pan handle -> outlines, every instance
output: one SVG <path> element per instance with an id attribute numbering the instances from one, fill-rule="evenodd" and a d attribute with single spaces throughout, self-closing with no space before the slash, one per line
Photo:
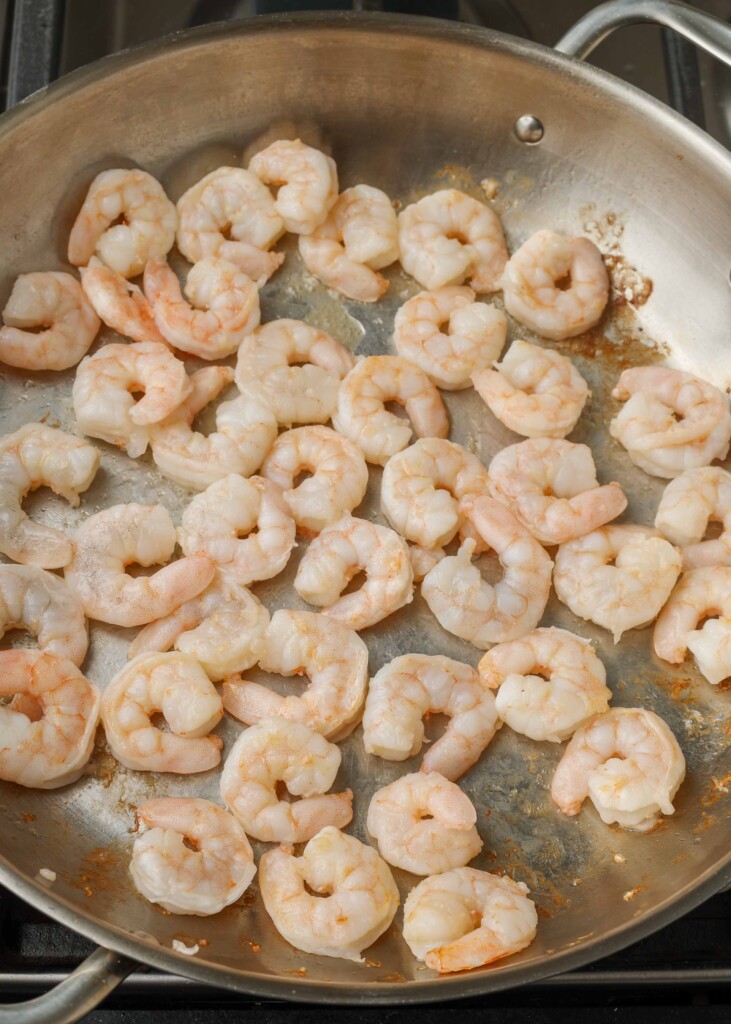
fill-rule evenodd
<path id="1" fill-rule="evenodd" d="M 98 947 L 77 969 L 51 990 L 38 997 L 23 1003 L 5 1004 L 0 1005 L 0 1024 L 74 1024 L 89 1013 L 138 966 L 136 962 L 120 954 Z"/>
<path id="2" fill-rule="evenodd" d="M 731 26 L 717 18 L 688 5 L 674 0 L 611 0 L 593 9 L 577 22 L 560 40 L 556 46 L 558 51 L 580 59 L 586 58 L 602 40 L 617 29 L 627 25 L 639 23 L 655 23 L 673 30 L 725 63 L 731 65 Z"/>

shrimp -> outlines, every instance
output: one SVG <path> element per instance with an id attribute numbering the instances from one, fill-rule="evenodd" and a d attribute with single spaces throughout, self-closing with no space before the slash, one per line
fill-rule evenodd
<path id="1" fill-rule="evenodd" d="M 609 297 L 609 279 L 600 251 L 588 238 L 569 238 L 548 230 L 541 230 L 532 235 L 512 256 L 505 266 L 502 282 L 506 312 L 545 339 L 560 340 L 576 336 L 594 326 L 601 318 Z"/>
<path id="2" fill-rule="evenodd" d="M 496 713 L 513 730 L 537 741 L 562 742 L 595 715 L 606 711 L 613 695 L 606 685 L 606 672 L 589 641 L 566 630 L 551 627 L 537 629 L 517 640 L 496 646 L 482 657 L 478 669 L 483 685 L 497 690 Z"/>
<path id="3" fill-rule="evenodd" d="M 409 544 L 409 554 L 414 576 L 414 582 L 419 583 L 423 580 L 430 570 L 446 556 L 446 552 L 443 547 L 431 548 L 427 548 L 419 545 Z"/>
<path id="4" fill-rule="evenodd" d="M 95 254 L 111 269 L 127 279 L 141 274 L 149 259 L 165 256 L 174 244 L 177 224 L 176 209 L 155 178 L 140 169 L 112 169 L 100 173 L 93 181 L 70 233 L 68 245 L 68 261 L 76 267 L 86 266 Z"/>
<path id="5" fill-rule="evenodd" d="M 194 497 L 183 513 L 178 535 L 179 542 L 186 555 L 205 554 L 216 564 L 221 572 L 244 586 L 258 580 L 270 579 L 283 570 L 295 545 L 295 524 L 283 499 L 281 489 L 269 480 L 255 476 L 247 480 L 234 473 L 216 481 L 200 494 Z"/>
<path id="6" fill-rule="evenodd" d="M 604 525 L 622 513 L 627 505 L 627 498 L 617 482 L 599 486 L 591 448 L 560 439 L 537 438 L 506 447 L 495 455 L 489 467 L 490 494 L 509 508 L 520 522 L 542 543 L 548 545 L 563 544 Z"/>
<path id="7" fill-rule="evenodd" d="M 407 360 L 399 356 L 382 355 L 363 358 L 355 366 L 341 384 L 335 412 L 332 417 L 334 428 L 358 445 L 369 462 L 384 465 L 390 457 L 406 447 L 414 433 L 419 437 L 448 437 L 449 423 L 445 408 L 438 391 L 423 371 Z M 396 402 L 404 406 L 413 426 L 386 409 L 386 402 Z"/>
<path id="8" fill-rule="evenodd" d="M 683 575 L 659 615 L 655 626 L 653 640 L 655 652 L 662 659 L 673 664 L 682 664 L 689 649 L 694 656 L 698 669 L 708 682 L 715 685 L 731 676 L 731 566 L 707 566 L 690 570 Z M 699 630 L 698 626 L 702 620 L 706 620 Z"/>
<path id="9" fill-rule="evenodd" d="M 148 800 L 137 809 L 137 817 L 148 829 L 134 841 L 130 870 L 135 887 L 147 899 L 171 913 L 204 916 L 216 914 L 239 899 L 249 886 L 256 872 L 252 849 L 244 831 L 234 817 L 212 802 L 197 798 L 168 797 Z"/>
<path id="10" fill-rule="evenodd" d="M 632 461 L 649 474 L 666 478 L 677 477 L 687 470 L 706 466 L 716 459 L 724 459 L 728 453 L 731 436 L 731 410 L 728 396 L 709 383 L 683 371 L 657 366 L 644 366 L 623 371 L 612 393 L 613 397 L 627 403 L 609 425 L 609 433 L 625 447 Z"/>
<path id="11" fill-rule="evenodd" d="M 505 342 L 507 323 L 504 313 L 492 305 L 475 301 L 475 291 L 466 287 L 453 286 L 419 293 L 398 309 L 394 323 L 394 344 L 398 353 L 420 367 L 436 385 L 447 390 L 458 390 L 470 386 L 472 373 L 490 365 L 498 358 Z M 446 332 L 439 329 L 444 325 L 448 325 Z"/>
<path id="12" fill-rule="evenodd" d="M 306 842 L 325 826 L 346 827 L 352 818 L 352 791 L 328 794 L 340 766 L 341 756 L 339 748 L 305 725 L 277 717 L 263 719 L 240 734 L 226 760 L 221 777 L 221 795 L 226 805 L 252 838 L 267 842 Z M 293 802 L 278 799 L 276 787 L 281 781 L 291 795 L 303 798 Z"/>
<path id="13" fill-rule="evenodd" d="M 444 439 L 424 438 L 391 457 L 384 467 L 381 491 L 381 507 L 391 526 L 408 540 L 424 548 L 431 549 L 447 544 L 457 533 L 464 522 L 459 510 L 459 502 L 469 494 L 485 494 L 488 490 L 488 472 L 478 458 L 460 445 Z"/>
<path id="14" fill-rule="evenodd" d="M 493 414 L 509 429 L 527 438 L 564 438 L 575 428 L 590 393 L 587 383 L 569 359 L 554 350 L 542 348 L 522 340 L 514 340 L 501 362 L 494 364 L 494 369 L 484 368 L 476 370 L 472 375 L 472 383 Z"/>
<path id="15" fill-rule="evenodd" d="M 0 779 L 31 788 L 52 789 L 72 783 L 80 777 L 91 754 L 99 718 L 100 692 L 97 686 L 85 678 L 71 661 L 47 651 L 11 650 L 0 652 L 0 697 L 13 696 L 10 704 L 0 704 Z"/>
<path id="16" fill-rule="evenodd" d="M 74 410 L 78 426 L 83 433 L 122 447 L 134 458 L 144 454 L 148 444 L 148 426 L 164 419 L 192 393 L 192 383 L 186 373 L 184 364 L 173 356 L 167 346 L 152 341 L 130 344 L 109 344 L 82 361 L 77 370 L 72 391 Z M 144 391 L 143 397 L 137 400 L 133 393 Z"/>
<path id="17" fill-rule="evenodd" d="M 322 224 L 338 198 L 338 178 L 335 162 L 328 156 L 318 150 L 304 144 L 298 140 L 277 140 L 252 157 L 248 167 L 265 185 L 280 186 L 274 204 L 276 211 L 282 219 L 286 231 L 298 234 L 309 234 Z"/>
<path id="18" fill-rule="evenodd" d="M 168 651 L 171 647 L 197 660 L 212 681 L 219 681 L 234 673 L 243 671 L 257 662 L 263 650 L 264 635 L 269 622 L 269 612 L 250 591 L 218 572 L 209 587 L 196 597 L 186 602 L 169 615 L 152 622 L 142 629 L 129 648 L 128 655 L 130 659 L 143 652 Z"/>
<path id="19" fill-rule="evenodd" d="M 316 534 L 358 506 L 365 495 L 368 482 L 368 468 L 360 449 L 353 443 L 328 427 L 313 425 L 286 431 L 277 438 L 263 464 L 261 474 L 282 488 L 285 500 L 300 532 Z M 303 471 L 313 474 L 295 486 L 295 481 Z"/>
<path id="20" fill-rule="evenodd" d="M 85 295 L 101 321 L 119 333 L 137 342 L 166 342 L 155 324 L 151 307 L 142 290 L 128 281 L 122 275 L 107 267 L 97 257 L 92 257 L 87 266 L 80 268 L 81 281 Z"/>
<path id="21" fill-rule="evenodd" d="M 256 284 L 234 264 L 220 257 L 207 257 L 191 267 L 186 279 L 184 300 L 177 275 L 164 260 L 152 259 L 147 263 L 144 273 L 144 288 L 157 328 L 169 344 L 184 352 L 209 360 L 226 358 L 236 352 L 244 338 L 258 326 L 260 318 L 259 296 Z"/>
<path id="22" fill-rule="evenodd" d="M 428 877 L 412 889 L 405 901 L 403 935 L 405 941 L 416 958 L 425 962 L 429 968 L 444 973 L 471 969 L 517 953 L 528 946 L 535 936 L 537 928 L 537 912 L 526 885 L 506 877 L 466 867 Z"/>
<path id="23" fill-rule="evenodd" d="M 503 505 L 489 497 L 468 497 L 460 506 L 484 542 L 495 551 L 504 570 L 504 578 L 493 587 L 484 580 L 478 568 L 470 563 L 477 543 L 473 537 L 465 540 L 456 556 L 445 557 L 427 575 L 422 584 L 422 595 L 443 628 L 483 649 L 493 644 L 516 639 L 533 629 L 541 618 L 549 596 L 553 563 L 543 548 Z"/>
<path id="24" fill-rule="evenodd" d="M 77 364 L 88 351 L 100 327 L 100 320 L 77 280 L 67 273 L 49 271 L 23 274 L 17 278 L 2 314 L 4 325 L 0 330 L 0 361 L 12 366 L 29 370 L 64 370 Z M 38 327 L 46 328 L 38 332 L 28 329 Z"/>
<path id="25" fill-rule="evenodd" d="M 284 224 L 275 207 L 275 201 L 269 189 L 252 173 L 242 168 L 224 166 L 212 171 L 186 191 L 177 202 L 178 227 L 177 242 L 180 252 L 193 264 L 209 257 L 217 256 L 234 264 L 253 280 L 258 282 L 269 278 L 283 262 L 284 254 L 268 251 L 284 232 Z"/>
<path id="26" fill-rule="evenodd" d="M 125 566 L 135 563 L 145 566 L 166 563 L 172 556 L 176 541 L 176 532 L 169 514 L 163 506 L 130 503 L 110 507 L 88 518 L 77 530 L 74 538 L 76 547 L 74 558 L 64 571 L 67 582 L 79 597 L 89 618 L 127 627 L 142 625 L 165 616 L 205 589 L 212 580 L 215 570 L 214 562 L 203 553 L 177 560 L 149 576 L 132 577 L 125 572 Z"/>
<path id="27" fill-rule="evenodd" d="M 657 511 L 655 526 L 672 543 L 681 548 L 684 569 L 718 565 L 731 566 L 731 473 L 718 467 L 704 467 L 687 471 L 666 486 Z M 710 521 L 719 521 L 724 525 L 721 534 L 715 539 L 703 540 Z"/>
<path id="28" fill-rule="evenodd" d="M 669 597 L 681 570 L 682 559 L 679 552 L 653 529 L 635 525 L 609 525 L 560 546 L 556 555 L 554 585 L 558 597 L 575 615 L 609 629 L 616 644 L 626 630 L 643 627 L 653 621 Z"/>
<path id="29" fill-rule="evenodd" d="M 126 664 L 105 688 L 102 699 L 101 716 L 110 750 L 116 759 L 130 770 L 187 774 L 205 772 L 220 764 L 222 739 L 208 735 L 224 715 L 221 698 L 201 667 L 193 658 L 178 652 L 140 654 Z M 170 731 L 163 731 L 152 724 L 152 717 L 157 713 L 162 714 Z"/>
<path id="30" fill-rule="evenodd" d="M 435 772 L 418 772 L 403 776 L 395 782 L 376 791 L 369 805 L 367 820 L 367 831 L 376 839 L 381 856 L 390 864 L 417 875 L 428 875 L 463 866 L 481 851 L 483 844 L 476 827 L 477 816 L 473 804 L 457 785 Z"/>
<path id="31" fill-rule="evenodd" d="M 304 723 L 330 740 L 339 740 L 348 735 L 359 722 L 366 694 L 368 666 L 368 651 L 366 645 L 354 631 L 338 622 L 315 613 L 280 609 L 273 614 L 265 636 L 264 652 L 258 663 L 263 670 L 287 676 L 307 674 L 311 683 L 302 695 L 283 696 L 259 684 L 233 676 L 224 682 L 223 697 L 225 710 L 251 726 L 263 718 L 275 716 Z"/>
<path id="32" fill-rule="evenodd" d="M 265 324 L 243 341 L 238 352 L 235 381 L 242 391 L 253 390 L 266 401 L 279 423 L 289 426 L 293 423 L 325 423 L 335 410 L 340 381 L 354 367 L 354 358 L 342 344 L 325 332 L 298 320 L 282 319 Z"/>
<path id="33" fill-rule="evenodd" d="M 374 942 L 391 924 L 399 905 L 399 893 L 388 866 L 375 850 L 329 825 L 309 841 L 300 857 L 296 857 L 291 846 L 283 845 L 262 855 L 259 867 L 259 883 L 264 905 L 276 928 L 290 944 L 304 952 L 353 960 L 361 962 L 360 953 Z"/>
<path id="34" fill-rule="evenodd" d="M 88 633 L 84 610 L 80 601 L 64 580 L 35 566 L 0 565 L 0 638 L 10 629 L 23 628 L 36 637 L 41 650 L 71 662 L 78 667 L 82 664 L 88 647 Z"/>
<path id="35" fill-rule="evenodd" d="M 183 487 L 197 491 L 205 490 L 209 485 L 232 473 L 247 477 L 258 468 L 277 435 L 277 422 L 266 403 L 252 394 L 239 396 L 218 406 L 216 410 L 216 429 L 207 436 L 192 429 L 193 419 L 234 379 L 231 367 L 209 366 L 195 372 L 190 378 L 193 390 L 188 398 L 162 422 L 151 426 L 148 432 L 153 459 L 163 475 Z"/>
<path id="36" fill-rule="evenodd" d="M 642 708 L 614 708 L 597 716 L 577 731 L 569 742 L 554 775 L 550 790 L 552 799 L 564 814 L 576 815 L 587 796 L 591 799 L 603 822 L 638 831 L 647 831 L 656 825 L 661 814 L 672 815 L 674 811 L 672 800 L 685 776 L 685 759 L 676 738 L 663 720 L 652 711 Z"/>
<path id="37" fill-rule="evenodd" d="M 73 555 L 73 544 L 61 531 L 33 522 L 22 510 L 22 501 L 28 492 L 42 486 L 49 487 L 75 507 L 79 504 L 79 495 L 88 489 L 99 467 L 100 455 L 95 447 L 74 436 L 39 423 L 31 423 L 0 439 L 0 552 L 19 562 L 50 568 L 59 568 L 69 563 Z"/>
<path id="38" fill-rule="evenodd" d="M 449 189 L 436 192 L 407 207 L 399 216 L 399 235 L 400 257 L 403 268 L 425 288 L 431 290 L 450 285 L 458 285 L 467 279 L 475 293 L 493 292 L 499 289 L 508 254 L 500 220 L 488 206 L 458 190 Z"/>
<path id="39" fill-rule="evenodd" d="M 325 285 L 356 301 L 376 302 L 388 288 L 388 280 L 376 271 L 393 263 L 399 256 L 397 216 L 389 197 L 379 189 L 366 185 L 358 185 L 342 192 L 323 223 L 312 232 L 299 238 L 299 250 L 306 268 Z"/>

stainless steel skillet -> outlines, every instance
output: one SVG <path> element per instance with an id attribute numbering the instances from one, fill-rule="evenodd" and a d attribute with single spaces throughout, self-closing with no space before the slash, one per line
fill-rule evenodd
<path id="1" fill-rule="evenodd" d="M 174 199 L 203 172 L 234 159 L 273 125 L 311 135 L 333 150 L 345 186 L 364 179 L 404 201 L 448 182 L 476 192 L 485 176 L 502 182 L 497 201 L 512 247 L 540 225 L 593 233 L 629 283 L 630 304 L 617 303 L 599 331 L 566 347 L 590 379 L 595 399 L 575 438 L 593 444 L 602 477 L 625 481 L 631 496 L 630 518 L 650 523 L 661 486 L 634 469 L 605 433 L 611 385 L 621 365 L 665 358 L 725 386 L 730 384 L 731 157 L 668 109 L 619 81 L 558 53 L 488 31 L 420 19 L 308 16 L 256 20 L 240 27 L 210 28 L 121 55 L 74 74 L 5 116 L 0 123 L 0 176 L 3 298 L 18 271 L 62 267 L 68 230 L 90 178 L 103 167 L 137 163 L 159 176 Z M 577 966 L 635 940 L 679 915 L 731 879 L 728 780 L 731 764 L 728 694 L 711 689 L 686 667 L 676 671 L 652 659 L 646 630 L 613 648 L 599 629 L 587 628 L 554 602 L 545 618 L 596 639 L 618 705 L 645 704 L 665 716 L 682 742 L 690 768 L 674 817 L 649 837 L 608 831 L 587 808 L 576 820 L 560 819 L 545 794 L 559 752 L 502 731 L 464 785 L 478 807 L 486 851 L 476 863 L 526 879 L 542 911 L 539 937 L 526 953 L 482 971 L 439 979 L 415 964 L 393 927 L 360 965 L 299 955 L 274 933 L 255 891 L 241 904 L 210 920 L 164 917 L 135 895 L 126 876 L 134 807 L 149 791 L 216 795 L 217 778 L 151 779 L 116 770 L 100 745 L 89 778 L 65 791 L 36 793 L 1 784 L 0 881 L 42 910 L 104 946 L 55 992 L 27 1007 L 0 1008 L 0 1022 L 72 1021 L 93 1007 L 139 961 L 211 983 L 262 995 L 333 1002 L 413 1002 L 450 998 L 515 985 Z M 388 302 L 367 311 L 300 287 L 295 256 L 263 296 L 265 315 L 307 315 L 365 353 L 387 350 L 392 312 L 409 292 L 409 282 L 396 274 Z M 661 20 L 731 62 L 731 30 L 694 10 L 659 2 L 622 3 L 595 12 L 564 39 L 563 50 L 584 56 L 607 30 L 632 20 Z M 419 602 L 367 634 L 373 668 L 407 650 L 441 651 L 475 663 L 478 653 L 442 632 Z M 4 369 L 0 405 L 3 432 L 45 414 L 70 427 L 69 375 L 26 376 Z M 102 473 L 84 503 L 85 510 L 123 500 L 162 500 L 177 515 L 189 496 L 106 448 Z M 515 438 L 492 423 L 473 396 L 449 396 L 454 437 L 485 458 Z M 357 731 L 344 746 L 344 779 L 357 784 L 360 837 L 369 793 L 411 767 L 366 758 Z M 97 627 L 86 671 L 103 684 L 124 660 L 128 633 Z M 259 592 L 272 607 L 292 603 L 291 572 Z M 47 515 L 72 527 L 78 513 L 41 499 Z M 174 937 L 201 948 L 188 958 L 171 950 Z M 58 873 L 50 887 L 37 875 L 42 866 Z M 377 510 L 376 475 L 367 511 Z M 223 733 L 227 744 L 238 728 L 230 722 Z M 414 881 L 404 874 L 398 880 L 405 892 Z"/>

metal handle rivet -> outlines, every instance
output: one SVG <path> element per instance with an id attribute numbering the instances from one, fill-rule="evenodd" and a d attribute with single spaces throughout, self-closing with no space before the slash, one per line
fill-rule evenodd
<path id="1" fill-rule="evenodd" d="M 514 131 L 517 138 L 522 142 L 528 144 L 537 144 L 542 140 L 544 133 L 544 127 L 540 119 L 532 115 L 523 115 L 516 120 L 514 127 Z"/>

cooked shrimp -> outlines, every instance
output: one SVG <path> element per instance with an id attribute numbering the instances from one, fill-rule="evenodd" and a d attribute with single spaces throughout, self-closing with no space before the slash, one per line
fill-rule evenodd
<path id="1" fill-rule="evenodd" d="M 10 629 L 23 628 L 36 637 L 41 650 L 69 661 L 78 666 L 82 665 L 88 646 L 88 631 L 83 607 L 75 594 L 64 580 L 35 566 L 0 565 L 0 638 Z"/>
<path id="2" fill-rule="evenodd" d="M 183 297 L 177 275 L 164 260 L 152 259 L 146 265 L 144 275 L 144 289 L 151 308 L 156 326 L 167 342 L 175 348 L 207 360 L 222 359 L 236 352 L 244 338 L 257 327 L 260 317 L 258 288 L 252 280 L 234 264 L 220 257 L 207 257 L 194 265 L 188 273 L 185 286 L 187 301 Z"/>
<path id="3" fill-rule="evenodd" d="M 704 566 L 731 565 L 731 473 L 718 467 L 704 467 L 687 471 L 666 486 L 657 511 L 655 526 L 672 543 L 681 547 L 684 569 Z M 719 521 L 724 525 L 721 534 L 715 539 L 703 540 L 710 521 Z"/>
<path id="4" fill-rule="evenodd" d="M 606 672 L 589 641 L 566 630 L 551 627 L 537 629 L 517 640 L 495 646 L 482 657 L 478 667 L 482 684 L 497 690 L 496 709 L 501 719 L 515 731 L 538 741 L 562 742 L 595 715 L 605 712 L 613 695 L 606 685 Z"/>
<path id="5" fill-rule="evenodd" d="M 303 722 L 333 741 L 349 734 L 360 719 L 367 687 L 368 651 L 364 643 L 354 631 L 338 622 L 315 613 L 280 609 L 274 613 L 266 633 L 264 653 L 258 662 L 263 670 L 287 676 L 307 675 L 311 683 L 302 695 L 283 696 L 261 685 L 235 676 L 223 683 L 224 709 L 251 726 L 263 718 L 277 715 L 292 721 Z"/>
<path id="6" fill-rule="evenodd" d="M 296 857 L 291 846 L 282 846 L 263 854 L 259 867 L 259 882 L 264 905 L 276 928 L 291 945 L 305 952 L 359 961 L 361 951 L 371 945 L 391 924 L 399 905 L 399 893 L 389 868 L 374 849 L 332 827 L 326 827 L 308 842 L 301 857 Z"/>
<path id="7" fill-rule="evenodd" d="M 255 155 L 249 163 L 249 168 L 262 182 L 279 188 L 274 205 L 284 224 L 286 231 L 298 234 L 309 234 L 324 222 L 338 195 L 338 178 L 335 162 L 323 153 L 302 143 L 298 138 L 294 141 L 284 140 L 276 141 Z"/>
<path id="8" fill-rule="evenodd" d="M 295 524 L 283 499 L 281 489 L 269 480 L 255 476 L 248 479 L 232 474 L 214 482 L 200 494 L 194 497 L 183 513 L 178 535 L 180 545 L 186 555 L 204 554 L 214 561 L 221 571 L 242 585 L 274 577 L 285 568 L 295 544 Z"/>
<path id="9" fill-rule="evenodd" d="M 86 679 L 72 662 L 46 651 L 11 650 L 0 652 L 0 697 L 13 696 L 10 704 L 0 704 L 0 779 L 31 788 L 52 789 L 74 782 L 79 778 L 91 754 L 99 718 L 100 694 L 98 687 Z"/>
<path id="10" fill-rule="evenodd" d="M 365 494 L 368 482 L 368 468 L 360 449 L 350 441 L 328 427 L 315 425 L 302 427 L 284 432 L 276 439 L 261 469 L 261 474 L 283 488 L 285 500 L 299 530 L 304 533 L 318 534 L 322 529 L 359 505 Z M 295 481 L 303 471 L 313 474 L 295 486 Z"/>
<path id="11" fill-rule="evenodd" d="M 176 210 L 155 178 L 140 169 L 115 169 L 102 172 L 93 181 L 70 233 L 68 245 L 68 261 L 78 267 L 87 265 L 95 254 L 110 268 L 128 279 L 140 275 L 149 259 L 165 256 L 174 243 L 177 220 Z"/>
<path id="12" fill-rule="evenodd" d="M 535 936 L 537 928 L 537 912 L 526 885 L 509 878 L 470 868 L 462 867 L 426 878 L 409 893 L 404 906 L 403 937 L 415 957 L 432 969 L 443 973 L 471 969 L 517 953 L 528 946 Z"/>
<path id="13" fill-rule="evenodd" d="M 299 249 L 306 268 L 325 285 L 356 301 L 373 302 L 378 300 L 388 288 L 388 280 L 376 272 L 392 263 L 399 257 L 397 216 L 389 197 L 379 189 L 366 185 L 358 185 L 342 192 L 323 223 L 308 235 L 300 235 Z"/>
<path id="14" fill-rule="evenodd" d="M 57 569 L 69 563 L 73 555 L 73 544 L 61 531 L 33 522 L 22 509 L 22 500 L 29 491 L 42 486 L 49 487 L 75 507 L 79 505 L 79 495 L 89 487 L 99 466 L 100 454 L 95 447 L 74 436 L 39 423 L 31 423 L 0 439 L 0 552 L 19 562 Z"/>
<path id="15" fill-rule="evenodd" d="M 731 566 L 709 566 L 691 570 L 683 575 L 658 617 L 653 638 L 655 653 L 665 661 L 675 664 L 682 664 L 688 650 L 694 655 L 698 669 L 709 682 L 716 685 L 731 675 Z M 706 619 L 700 629 L 697 624 Z"/>
<path id="16" fill-rule="evenodd" d="M 438 391 L 423 371 L 402 357 L 383 355 L 366 357 L 358 362 L 341 384 L 337 401 L 337 408 L 332 417 L 335 428 L 359 446 L 369 462 L 384 465 L 391 456 L 406 447 L 414 433 L 419 437 L 448 437 L 449 423 L 445 408 Z M 412 426 L 385 408 L 387 402 L 396 402 L 404 406 L 411 421 Z"/>
<path id="17" fill-rule="evenodd" d="M 234 817 L 212 802 L 196 798 L 169 797 L 147 800 L 136 812 L 138 818 L 148 829 L 134 841 L 130 870 L 135 886 L 144 897 L 170 913 L 206 916 L 215 914 L 236 901 L 246 891 L 256 872 L 252 850 L 244 831 Z"/>
<path id="18" fill-rule="evenodd" d="M 685 776 L 685 759 L 675 737 L 664 721 L 650 710 L 641 708 L 613 708 L 593 719 L 576 732 L 568 744 L 554 775 L 551 787 L 551 797 L 564 814 L 578 814 L 584 801 L 589 796 L 603 822 L 638 831 L 647 831 L 656 824 L 661 814 L 672 815 L 674 811 L 672 800 Z"/>
<path id="19" fill-rule="evenodd" d="M 419 293 L 398 309 L 394 323 L 394 344 L 399 354 L 420 367 L 437 386 L 449 390 L 458 390 L 469 386 L 472 373 L 490 365 L 498 358 L 505 342 L 507 323 L 503 311 L 486 303 L 475 301 L 475 292 L 470 288 L 453 286 Z M 440 329 L 445 325 L 449 325 L 446 331 Z"/>
<path id="20" fill-rule="evenodd" d="M 221 167 L 206 175 L 183 194 L 177 204 L 178 223 L 177 242 L 180 252 L 193 264 L 209 257 L 218 256 L 236 265 L 253 280 L 259 282 L 270 277 L 284 260 L 284 254 L 268 251 L 284 232 L 284 224 L 275 207 L 274 199 L 268 188 L 252 173 L 242 168 Z"/>
<path id="21" fill-rule="evenodd" d="M 176 532 L 168 511 L 161 505 L 148 506 L 130 503 L 110 507 L 88 518 L 77 530 L 74 538 L 76 547 L 74 558 L 65 569 L 66 580 L 79 597 L 89 618 L 127 627 L 143 625 L 168 614 L 205 589 L 212 580 L 215 570 L 214 562 L 203 553 L 177 560 L 149 576 L 132 577 L 125 572 L 125 566 L 135 563 L 145 566 L 165 563 L 172 557 L 176 541 Z"/>
<path id="22" fill-rule="evenodd" d="M 425 288 L 432 290 L 451 285 L 458 285 L 467 279 L 475 293 L 494 292 L 501 286 L 500 281 L 508 256 L 502 227 L 496 214 L 486 205 L 458 190 L 446 189 L 432 194 L 407 207 L 399 216 L 399 235 L 400 257 L 403 268 Z"/>
<path id="23" fill-rule="evenodd" d="M 339 748 L 305 725 L 279 717 L 265 718 L 241 733 L 226 759 L 221 777 L 221 795 L 226 805 L 251 837 L 266 842 L 305 842 L 326 826 L 345 827 L 352 820 L 352 791 L 328 794 L 340 766 L 341 756 Z M 278 799 L 277 783 L 283 783 L 291 795 L 303 798 L 293 802 Z"/>
<path id="24" fill-rule="evenodd" d="M 388 863 L 417 875 L 428 875 L 463 866 L 480 852 L 483 844 L 476 827 L 477 816 L 473 804 L 457 785 L 436 772 L 418 772 L 403 776 L 395 782 L 376 791 L 370 803 L 367 818 L 367 831 L 376 839 L 380 853 Z"/>
<path id="25" fill-rule="evenodd" d="M 148 426 L 164 419 L 186 399 L 193 389 L 183 363 L 174 357 L 166 345 L 152 341 L 131 344 L 109 344 L 82 361 L 77 370 L 72 392 L 75 416 L 79 427 L 83 433 L 122 447 L 133 458 L 143 454 L 148 444 Z M 136 401 L 134 393 L 144 391 L 143 397 Z"/>
<path id="26" fill-rule="evenodd" d="M 109 746 L 115 758 L 126 767 L 133 770 L 188 774 L 206 771 L 217 766 L 221 758 L 222 739 L 209 734 L 223 716 L 222 699 L 200 665 L 193 658 L 177 652 L 141 654 L 129 661 L 105 688 L 102 700 L 101 716 Z M 152 724 L 152 716 L 161 713 L 170 731 L 163 731 Z"/>
<path id="27" fill-rule="evenodd" d="M 15 367 L 31 370 L 62 370 L 76 365 L 89 349 L 100 327 L 100 320 L 77 280 L 69 274 L 60 272 L 35 272 L 21 275 L 17 278 L 2 314 L 4 325 L 0 330 L 0 361 Z M 47 328 L 38 332 L 28 329 L 38 327 Z"/>
<path id="28" fill-rule="evenodd" d="M 234 378 L 230 367 L 212 366 L 203 368 L 191 376 L 192 394 L 162 422 L 151 426 L 148 432 L 153 459 L 163 474 L 181 486 L 197 491 L 205 490 L 210 484 L 233 473 L 248 476 L 258 468 L 277 435 L 277 423 L 267 404 L 253 394 L 241 395 L 218 406 L 216 413 L 216 429 L 207 436 L 192 429 L 192 421 Z"/>
<path id="29" fill-rule="evenodd" d="M 509 508 L 520 522 L 543 544 L 552 545 L 565 543 L 602 526 L 622 513 L 627 505 L 627 498 L 617 482 L 599 486 L 591 449 L 587 446 L 560 439 L 537 438 L 506 447 L 495 455 L 489 467 L 490 494 Z"/>
<path id="30" fill-rule="evenodd" d="M 479 459 L 460 445 L 443 439 L 424 438 L 391 457 L 385 466 L 382 479 L 381 496 L 382 509 L 391 525 L 408 540 L 425 548 L 430 549 L 446 544 L 455 536 L 463 522 L 459 509 L 459 502 L 469 494 L 485 494 L 488 490 L 488 472 Z"/>
<path id="31" fill-rule="evenodd" d="M 329 334 L 301 321 L 282 318 L 265 324 L 243 341 L 238 353 L 235 381 L 242 391 L 254 390 L 267 402 L 279 423 L 287 425 L 294 423 L 324 423 L 330 418 L 336 406 L 340 381 L 354 365 L 354 358 L 343 345 Z"/>
<path id="32" fill-rule="evenodd" d="M 623 371 L 612 393 L 613 397 L 627 403 L 609 425 L 610 434 L 624 446 L 633 462 L 651 475 L 672 479 L 688 470 L 708 465 L 715 459 L 724 459 L 728 452 L 731 435 L 731 410 L 728 396 L 709 383 L 683 371 L 657 366 L 644 366 Z"/>
<path id="33" fill-rule="evenodd" d="M 419 545 L 409 544 L 409 554 L 413 570 L 415 583 L 420 583 L 434 566 L 447 555 L 443 547 L 431 548 L 427 548 Z"/>
<path id="34" fill-rule="evenodd" d="M 121 334 L 137 342 L 166 342 L 154 322 L 152 311 L 147 299 L 141 289 L 128 281 L 121 275 L 107 267 L 97 257 L 92 257 L 87 267 L 80 268 L 81 280 L 84 292 L 97 315 L 105 324 Z"/>
<path id="35" fill-rule="evenodd" d="M 616 643 L 626 630 L 643 627 L 653 621 L 667 600 L 680 573 L 682 561 L 679 551 L 651 529 L 634 525 L 609 525 L 560 546 L 556 556 L 554 575 L 554 586 L 558 597 L 575 615 L 609 629 Z"/>
<path id="36" fill-rule="evenodd" d="M 522 340 L 514 340 L 501 362 L 494 364 L 494 369 L 478 369 L 471 375 L 474 386 L 491 411 L 509 429 L 528 438 L 564 438 L 572 431 L 579 419 L 590 392 L 587 384 L 570 359 L 553 350 L 534 345 Z"/>
<path id="37" fill-rule="evenodd" d="M 493 644 L 518 638 L 533 629 L 541 618 L 549 596 L 553 563 L 543 548 L 503 505 L 489 497 L 469 497 L 463 501 L 461 508 L 484 542 L 495 551 L 504 570 L 504 577 L 493 587 L 484 580 L 478 568 L 470 563 L 477 543 L 473 537 L 465 540 L 456 556 L 445 557 L 427 575 L 422 584 L 422 595 L 443 628 L 483 649 Z"/>
<path id="38" fill-rule="evenodd" d="M 573 337 L 593 327 L 600 319 L 609 298 L 609 278 L 599 250 L 588 238 L 569 238 L 548 230 L 541 230 L 532 235 L 512 256 L 506 264 L 502 281 L 505 307 L 509 314 L 542 337 L 557 340 Z"/>

